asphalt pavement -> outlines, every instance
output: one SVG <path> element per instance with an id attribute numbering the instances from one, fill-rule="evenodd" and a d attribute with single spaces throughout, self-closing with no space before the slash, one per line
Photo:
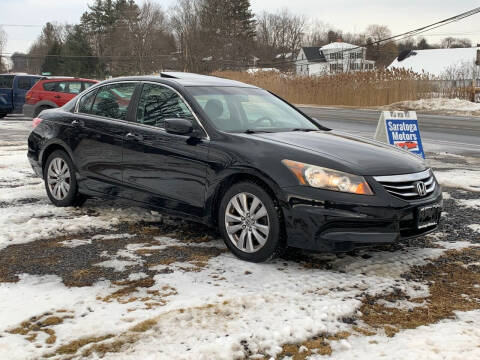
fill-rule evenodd
<path id="1" fill-rule="evenodd" d="M 437 115 L 417 114 L 423 143 L 425 151 L 437 152 L 442 151 L 453 153 L 461 154 L 480 155 L 480 118 L 471 116 Z M 321 123 L 330 128 L 344 131 L 362 136 L 371 138 L 374 136 L 381 112 L 377 110 L 368 110 L 305 106 L 299 106 L 300 109 L 309 115 L 318 119 Z"/>

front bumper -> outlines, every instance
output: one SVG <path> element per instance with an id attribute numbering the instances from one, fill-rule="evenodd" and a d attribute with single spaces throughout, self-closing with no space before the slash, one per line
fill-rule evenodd
<path id="1" fill-rule="evenodd" d="M 373 196 L 357 195 L 323 190 L 302 186 L 291 187 L 283 189 L 285 197 L 282 203 L 288 246 L 318 251 L 339 252 L 349 251 L 354 249 L 384 244 L 390 244 L 400 240 L 424 235 L 435 230 L 438 225 L 417 229 L 417 208 L 432 204 L 442 204 L 442 198 L 441 187 L 437 184 L 434 192 L 427 197 L 417 200 L 408 201 L 392 196 L 379 187 Z"/>

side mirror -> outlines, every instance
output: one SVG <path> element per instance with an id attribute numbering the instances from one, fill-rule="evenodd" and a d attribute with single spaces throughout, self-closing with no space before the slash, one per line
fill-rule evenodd
<path id="1" fill-rule="evenodd" d="M 180 118 L 171 118 L 169 119 L 165 119 L 164 124 L 166 132 L 169 133 L 179 135 L 192 135 L 194 134 L 193 123 L 191 120 Z"/>

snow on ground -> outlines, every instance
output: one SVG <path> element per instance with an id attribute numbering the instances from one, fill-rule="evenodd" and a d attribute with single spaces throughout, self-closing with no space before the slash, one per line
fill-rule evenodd
<path id="1" fill-rule="evenodd" d="M 23 143 L 3 145 L 0 139 L 0 255 L 4 261 L 0 276 L 0 359 L 37 359 L 50 354 L 52 359 L 97 359 L 98 355 L 87 351 L 98 343 L 113 349 L 117 344 L 121 349 L 106 353 L 105 359 L 233 359 L 258 354 L 276 356 L 284 343 L 301 342 L 320 333 L 336 333 L 350 329 L 348 318 L 357 314 L 363 296 L 388 293 L 397 288 L 413 299 L 428 296 L 429 290 L 427 285 L 399 276 L 415 265 L 424 264 L 449 250 L 472 246 L 468 241 L 450 243 L 444 233 L 429 237 L 436 247 L 406 246 L 394 251 L 377 249 L 340 257 L 326 254 L 308 255 L 308 261 L 303 258 L 280 259 L 264 264 L 252 264 L 236 259 L 218 238 L 182 230 L 182 224 L 142 209 L 120 207 L 110 202 L 89 200 L 83 208 L 55 208 L 49 203 L 40 180 L 32 176 Z M 457 318 L 415 329 L 402 331 L 391 339 L 379 334 L 372 337 L 352 337 L 332 345 L 335 359 L 378 358 L 384 355 L 390 358 L 453 358 L 456 350 L 461 358 L 478 358 L 480 336 L 477 325 L 480 316 L 478 312 L 458 313 Z M 440 179 L 468 188 L 475 188 L 474 181 L 465 187 L 465 180 L 475 175 L 475 171 L 440 171 Z M 165 234 L 150 234 L 157 225 L 165 227 Z M 404 300 L 399 306 L 414 306 Z"/>
<path id="2" fill-rule="evenodd" d="M 441 185 L 445 186 L 454 187 L 476 192 L 480 191 L 480 170 L 476 170 L 454 169 L 456 170 L 439 171 L 435 171 L 435 176 Z"/>
<path id="3" fill-rule="evenodd" d="M 425 360 L 456 359 L 460 360 L 467 359 L 480 359 L 479 341 L 480 337 L 480 330 L 478 326 L 480 319 L 480 311 L 472 311 L 463 313 L 457 313 L 455 319 L 449 319 L 427 326 L 421 326 L 415 329 L 403 331 L 392 338 L 382 335 L 377 335 L 369 337 L 352 337 L 334 346 L 335 360 L 372 359 L 379 359 L 402 360 L 408 359 Z M 311 360 L 325 359 L 320 356 L 312 356 Z"/>
<path id="4" fill-rule="evenodd" d="M 432 98 L 430 99 L 424 99 L 413 101 L 404 101 L 391 104 L 383 107 L 386 110 L 413 110 L 421 112 L 442 113 L 460 115 L 473 115 L 480 116 L 480 103 L 474 103 L 467 100 L 442 98 Z"/>

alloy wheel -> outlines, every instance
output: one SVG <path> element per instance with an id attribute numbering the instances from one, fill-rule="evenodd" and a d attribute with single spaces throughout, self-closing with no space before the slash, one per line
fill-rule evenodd
<path id="1" fill-rule="evenodd" d="M 64 159 L 60 157 L 55 157 L 50 163 L 47 172 L 47 182 L 48 188 L 51 194 L 55 199 L 60 201 L 65 199 L 68 195 L 70 190 L 71 178 L 70 170 L 68 164 Z"/>
<path id="2" fill-rule="evenodd" d="M 225 224 L 227 233 L 230 241 L 240 250 L 244 252 L 251 253 L 258 251 L 266 244 L 270 230 L 270 224 L 267 209 L 260 199 L 255 195 L 245 192 L 241 192 L 232 197 L 227 205 L 225 215 Z"/>

